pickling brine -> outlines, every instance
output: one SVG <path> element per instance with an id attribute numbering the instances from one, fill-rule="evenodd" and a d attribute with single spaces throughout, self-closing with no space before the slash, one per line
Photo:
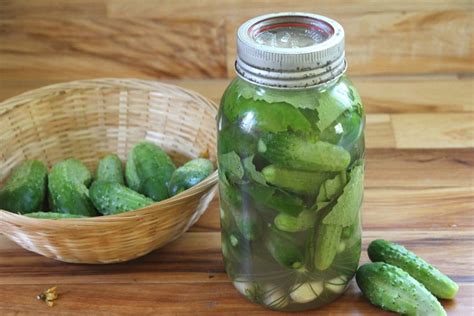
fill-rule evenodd
<path id="1" fill-rule="evenodd" d="M 287 311 L 296 311 L 319 307 L 333 300 L 343 293 L 358 267 L 361 250 L 361 222 L 360 211 L 363 195 L 364 165 L 364 111 L 360 97 L 350 81 L 345 75 L 345 59 L 332 52 L 339 60 L 325 61 L 331 53 L 320 55 L 320 49 L 316 49 L 314 73 L 307 69 L 298 77 L 298 73 L 305 65 L 297 66 L 297 61 L 288 62 L 286 55 L 296 58 L 288 44 L 279 47 L 288 25 L 292 27 L 309 28 L 309 32 L 292 30 L 285 35 L 292 36 L 308 36 L 303 40 L 294 37 L 292 43 L 304 43 L 304 49 L 329 41 L 343 30 L 336 22 L 320 16 L 295 14 L 279 14 L 251 20 L 242 26 L 239 32 L 240 50 L 236 67 L 239 75 L 228 87 L 222 99 L 218 119 L 218 152 L 222 251 L 227 272 L 237 290 L 250 300 L 272 309 Z M 256 48 L 276 54 L 271 60 L 283 59 L 264 71 L 256 71 L 257 61 L 251 59 L 262 55 L 246 53 L 253 41 Z M 283 75 L 286 61 L 288 67 L 295 67 L 289 79 Z M 262 43 L 262 39 L 275 38 L 269 45 Z M 240 39 L 242 28 L 249 38 Z M 320 70 L 323 61 L 327 71 Z M 263 36 L 261 32 L 274 32 Z"/>

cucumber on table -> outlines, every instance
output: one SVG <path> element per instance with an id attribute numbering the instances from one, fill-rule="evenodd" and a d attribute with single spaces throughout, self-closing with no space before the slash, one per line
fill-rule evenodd
<path id="1" fill-rule="evenodd" d="M 53 212 L 86 216 L 92 216 L 96 215 L 96 211 L 92 203 L 89 198 L 89 191 L 87 187 L 90 184 L 92 177 L 87 167 L 78 160 L 74 159 L 68 159 L 54 165 L 48 177 L 48 182 L 50 206 Z"/>
<path id="2" fill-rule="evenodd" d="M 201 158 L 197 158 L 190 161 L 186 163 L 182 166 L 176 169 L 173 173 L 169 182 L 169 194 L 173 196 L 186 190 L 194 186 L 203 180 L 211 174 L 213 170 L 213 165 L 210 160 Z"/>
<path id="3" fill-rule="evenodd" d="M 369 263 L 364 265 L 359 268 L 356 274 L 356 280 L 359 287 L 367 299 L 373 304 L 387 310 L 410 316 L 445 316 L 446 312 L 436 298 L 420 283 L 403 270 L 395 266 L 380 262 L 375 263 Z"/>
<path id="4" fill-rule="evenodd" d="M 372 241 L 368 248 L 368 254 L 370 259 L 374 262 L 384 262 L 398 267 L 409 273 L 414 278 L 425 286 L 431 293 L 440 298 L 445 299 L 452 299 L 458 291 L 459 287 L 455 282 L 428 263 L 404 247 L 400 245 L 381 239 Z"/>
<path id="5" fill-rule="evenodd" d="M 25 215 L 28 217 L 40 219 L 50 219 L 57 220 L 61 219 L 80 218 L 86 218 L 86 216 L 77 215 L 71 214 L 67 214 L 52 212 L 36 212 L 32 213 L 29 213 Z"/>
<path id="6" fill-rule="evenodd" d="M 288 168 L 301 170 L 314 171 L 343 171 L 348 167 L 351 159 L 349 152 L 342 147 L 318 140 L 315 136 L 311 137 L 304 137 L 289 133 L 264 133 L 260 139 L 258 145 L 258 150 L 261 155 L 269 161 L 274 164 L 287 166 Z"/>
<path id="7" fill-rule="evenodd" d="M 154 203 L 154 201 L 141 194 L 134 191 L 119 183 L 115 182 L 95 181 L 90 188 L 90 197 L 94 205 L 102 215 L 107 215 L 118 214 L 124 212 L 142 208 Z"/>
<path id="8" fill-rule="evenodd" d="M 126 165 L 126 178 L 128 187 L 156 201 L 160 201 L 169 197 L 168 184 L 172 175 L 176 168 L 171 159 L 162 148 L 152 143 L 148 142 L 141 142 L 134 146 L 132 150 L 130 151 Z"/>
<path id="9" fill-rule="evenodd" d="M 96 171 L 96 175 L 95 180 L 97 181 L 101 181 L 116 182 L 121 184 L 125 184 L 124 178 L 122 162 L 118 156 L 114 154 L 111 154 L 106 156 L 100 160 Z"/>
<path id="10" fill-rule="evenodd" d="M 45 199 L 47 176 L 47 168 L 42 162 L 35 160 L 28 160 L 23 162 L 17 167 L 13 171 L 3 188 L 0 189 L 0 209 L 4 209 L 13 212 L 23 214 L 34 212 L 41 211 Z"/>

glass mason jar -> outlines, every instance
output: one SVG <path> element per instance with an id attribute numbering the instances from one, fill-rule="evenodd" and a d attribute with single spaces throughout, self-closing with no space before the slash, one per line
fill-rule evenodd
<path id="1" fill-rule="evenodd" d="M 344 31 L 337 22 L 322 16 L 302 13 L 280 13 L 258 17 L 244 23 L 238 30 L 238 57 L 236 63 L 237 78 L 232 81 L 223 96 L 218 117 L 218 153 L 222 249 L 226 270 L 238 291 L 252 301 L 272 309 L 286 311 L 297 311 L 315 308 L 328 303 L 343 293 L 357 269 L 361 251 L 361 224 L 360 211 L 363 195 L 364 163 L 364 111 L 360 97 L 349 79 L 345 76 L 346 64 L 344 56 Z"/>

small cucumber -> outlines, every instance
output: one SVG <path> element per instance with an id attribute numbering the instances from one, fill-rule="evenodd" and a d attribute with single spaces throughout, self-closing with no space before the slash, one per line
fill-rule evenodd
<path id="1" fill-rule="evenodd" d="M 92 177 L 87 167 L 78 160 L 74 159 L 69 159 L 55 164 L 48 177 L 49 198 L 52 211 L 61 213 L 88 216 L 92 216 L 96 215 L 96 211 L 92 203 L 89 198 L 89 192 L 87 186 L 91 183 Z"/>
<path id="2" fill-rule="evenodd" d="M 268 250 L 274 259 L 281 265 L 288 268 L 293 269 L 298 269 L 302 267 L 304 262 L 304 257 L 302 251 L 298 247 L 295 240 L 289 234 L 279 231 L 275 227 L 270 227 L 267 234 L 265 243 Z"/>
<path id="3" fill-rule="evenodd" d="M 387 310 L 410 316 L 445 316 L 446 312 L 436 298 L 420 283 L 403 270 L 395 266 L 380 262 L 375 263 L 369 263 L 364 265 L 359 268 L 356 274 L 356 280 L 359 287 L 367 299 L 373 304 Z"/>
<path id="4" fill-rule="evenodd" d="M 117 214 L 142 208 L 154 203 L 154 201 L 141 194 L 134 191 L 116 182 L 95 181 L 90 188 L 90 197 L 94 205 L 102 215 L 108 215 Z"/>
<path id="5" fill-rule="evenodd" d="M 88 188 L 92 181 L 92 176 L 90 172 L 86 166 L 78 159 L 70 158 L 71 159 L 64 160 L 54 165 L 51 171 L 50 175 L 53 175 L 53 177 L 60 176 L 64 180 L 68 182 L 83 184 Z"/>
<path id="6" fill-rule="evenodd" d="M 330 225 L 322 224 L 316 228 L 316 242 L 314 252 L 315 253 L 314 262 L 315 267 L 319 270 L 325 270 L 329 268 L 333 262 L 337 252 L 340 241 L 342 229 L 342 226 L 338 225 Z"/>
<path id="7" fill-rule="evenodd" d="M 312 171 L 343 171 L 348 167 L 351 159 L 349 152 L 343 148 L 326 142 L 320 141 L 315 137 L 303 137 L 288 133 L 277 133 L 271 134 L 267 133 L 262 135 L 258 145 L 258 150 L 261 155 L 269 161 L 274 164 L 287 166 L 292 169 Z"/>
<path id="8" fill-rule="evenodd" d="M 36 212 L 27 214 L 25 215 L 28 217 L 40 219 L 51 219 L 55 220 L 73 218 L 86 218 L 86 216 L 77 215 L 71 214 L 67 214 L 51 212 Z"/>
<path id="9" fill-rule="evenodd" d="M 304 210 L 305 205 L 302 199 L 294 195 L 288 193 L 280 189 L 274 187 L 264 186 L 260 184 L 256 183 L 252 183 L 249 185 L 243 186 L 242 189 L 252 197 L 256 205 L 266 207 L 276 211 L 280 213 L 284 213 L 292 216 L 296 216 Z"/>
<path id="10" fill-rule="evenodd" d="M 148 142 L 141 142 L 134 146 L 132 150 L 130 151 L 126 165 L 126 175 L 127 185 L 133 190 L 143 194 L 155 201 L 160 201 L 169 197 L 168 184 L 172 174 L 176 168 L 171 159 L 162 148 L 152 143 Z"/>
<path id="11" fill-rule="evenodd" d="M 294 170 L 274 165 L 269 165 L 262 170 L 262 174 L 264 175 L 266 181 L 271 184 L 295 193 L 304 194 L 314 194 L 318 193 L 320 187 L 325 181 L 331 179 L 338 174 L 327 172 L 315 172 Z"/>
<path id="12" fill-rule="evenodd" d="M 100 160 L 96 172 L 96 178 L 95 176 L 96 181 L 116 182 L 121 184 L 125 184 L 123 171 L 122 162 L 118 156 L 114 154 L 111 154 L 106 156 Z"/>
<path id="13" fill-rule="evenodd" d="M 248 240 L 253 241 L 259 239 L 262 224 L 260 218 L 254 209 L 247 208 L 243 209 L 238 209 L 230 205 L 229 209 L 232 214 L 237 227 L 242 235 Z"/>
<path id="14" fill-rule="evenodd" d="M 256 152 L 257 143 L 258 139 L 254 136 L 248 133 L 246 133 L 237 126 L 235 125 L 230 125 L 219 131 L 218 138 L 218 151 L 220 155 L 235 151 L 239 156 L 244 157 L 248 156 Z"/>
<path id="15" fill-rule="evenodd" d="M 201 158 L 197 158 L 190 161 L 185 164 L 174 171 L 169 182 L 169 194 L 173 196 L 186 190 L 194 186 L 203 180 L 211 174 L 213 170 L 213 165 L 210 160 Z"/>
<path id="16" fill-rule="evenodd" d="M 369 246 L 368 251 L 369 258 L 374 262 L 384 262 L 398 267 L 406 271 L 414 278 L 421 283 L 432 293 L 436 296 L 443 299 L 453 299 L 458 291 L 459 287 L 455 282 L 428 263 L 404 247 L 395 243 L 380 239 L 372 241 Z"/>
<path id="17" fill-rule="evenodd" d="M 304 231 L 314 226 L 317 215 L 317 212 L 309 210 L 304 210 L 297 216 L 293 216 L 283 213 L 278 214 L 274 219 L 274 223 L 277 228 L 282 231 L 289 232 L 297 232 Z"/>
<path id="18" fill-rule="evenodd" d="M 13 212 L 23 214 L 40 211 L 42 208 L 46 193 L 47 171 L 46 167 L 42 162 L 35 160 L 28 160 L 23 162 L 17 167 L 13 171 L 6 183 L 4 187 L 0 189 L 0 209 L 4 209 Z"/>

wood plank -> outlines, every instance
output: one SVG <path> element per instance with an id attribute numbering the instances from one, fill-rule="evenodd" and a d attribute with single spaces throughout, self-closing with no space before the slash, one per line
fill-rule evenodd
<path id="1" fill-rule="evenodd" d="M 431 113 L 456 112 L 470 112 L 474 111 L 474 80 L 472 77 L 460 78 L 456 76 L 405 76 L 403 77 L 359 77 L 351 78 L 357 88 L 359 93 L 362 97 L 366 111 L 371 114 L 380 113 L 420 113 L 427 112 Z"/>
<path id="2" fill-rule="evenodd" d="M 158 6 L 152 1 L 134 3 L 76 0 L 67 4 L 58 0 L 52 2 L 41 0 L 30 6 L 23 1 L 3 1 L 0 29 L 0 74 L 13 80 L 18 80 L 36 77 L 59 81 L 98 76 L 131 76 L 145 78 L 219 78 L 233 75 L 233 65 L 235 58 L 235 31 L 239 24 L 250 17 L 268 10 L 268 4 L 262 2 L 241 4 L 234 2 L 217 6 L 212 0 L 193 3 L 186 1 L 176 1 Z M 347 35 L 347 53 L 350 74 L 472 73 L 474 69 L 474 57 L 472 43 L 473 12 L 472 3 L 465 1 L 434 2 L 428 1 L 415 5 L 408 1 L 388 3 L 382 12 L 374 1 L 349 2 L 340 0 L 340 7 L 328 1 L 317 7 L 319 13 L 328 15 L 338 20 L 345 26 Z M 295 5 L 281 1 L 271 4 L 274 11 L 293 10 Z M 314 6 L 310 0 L 299 4 L 300 10 L 314 11 Z M 91 15 L 85 15 L 86 8 L 90 8 Z M 104 16 L 104 5 L 109 13 Z"/>
<path id="3" fill-rule="evenodd" d="M 362 97 L 366 113 L 373 114 L 412 113 L 440 113 L 449 112 L 453 113 L 474 111 L 474 77 L 461 77 L 453 75 L 427 76 L 393 76 L 373 77 L 355 76 L 351 78 Z M 215 102 L 219 102 L 226 87 L 230 83 L 229 79 L 221 80 L 168 80 L 167 82 L 197 91 Z M 2 95 L 0 86 L 0 97 Z"/>
<path id="4" fill-rule="evenodd" d="M 414 189 L 384 188 L 379 189 L 375 188 L 369 188 L 365 190 L 365 196 L 363 210 L 364 226 L 372 228 L 400 228 L 404 227 L 411 228 L 425 228 L 474 227 L 474 187 L 452 188 L 418 188 Z"/>
<path id="5" fill-rule="evenodd" d="M 0 3 L 0 16 L 2 19 L 29 16 L 29 17 L 60 16 L 86 16 L 90 17 L 94 16 L 101 17 L 106 17 L 107 7 L 104 1 L 100 0 L 37 0 L 33 1 L 27 0 L 2 0 Z"/>
<path id="6" fill-rule="evenodd" d="M 422 228 L 426 229 L 433 228 L 439 228 L 474 227 L 474 186 L 469 187 L 427 188 L 420 187 L 416 188 L 405 188 L 389 187 L 381 188 L 373 187 L 365 188 L 363 210 L 364 227 L 372 229 L 379 228 Z M 217 197 L 202 218 L 190 229 L 194 231 L 220 231 L 218 204 Z"/>
<path id="7" fill-rule="evenodd" d="M 395 142 L 394 133 L 391 121 L 391 116 L 388 114 L 376 114 L 372 115 L 368 114 L 366 117 L 365 137 L 365 142 L 366 148 L 395 148 Z"/>
<path id="8" fill-rule="evenodd" d="M 230 281 L 226 276 L 221 256 L 220 243 L 220 232 L 187 232 L 179 239 L 163 248 L 141 258 L 125 263 L 105 265 L 85 265 L 64 263 L 47 258 L 25 250 L 4 237 L 0 237 L 0 285 L 23 284 L 52 284 L 56 283 L 69 284 L 144 284 L 167 283 L 225 283 Z M 473 275 L 474 269 L 471 264 L 474 260 L 474 234 L 471 229 L 453 228 L 440 230 L 432 229 L 393 229 L 389 228 L 378 229 L 364 228 L 363 239 L 363 251 L 361 263 L 369 262 L 365 249 L 372 240 L 382 238 L 402 244 L 436 266 L 457 281 L 462 282 L 474 282 Z"/>
<path id="9" fill-rule="evenodd" d="M 246 314 L 264 314 L 265 310 L 244 300 L 234 289 L 225 275 L 222 260 L 213 260 L 220 251 L 219 233 L 215 233 L 187 233 L 180 239 L 162 249 L 142 258 L 131 262 L 105 266 L 95 265 L 77 265 L 61 263 L 24 251 L 4 238 L 0 238 L 0 297 L 0 309 L 4 316 L 19 310 L 29 313 L 64 313 L 71 312 L 88 314 L 93 313 L 149 313 L 160 309 L 160 314 L 187 312 L 211 314 L 218 313 L 246 312 Z M 364 232 L 364 252 L 361 263 L 368 261 L 365 251 L 368 243 L 375 238 L 384 238 L 401 243 L 435 265 L 441 270 L 449 275 L 460 284 L 460 290 L 456 300 L 443 302 L 450 315 L 464 315 L 473 310 L 474 301 L 469 299 L 474 295 L 473 275 L 474 234 L 469 230 L 387 230 L 369 230 Z M 336 304 L 331 304 L 318 311 L 323 315 L 329 313 L 337 315 L 359 314 L 370 315 L 381 315 L 381 311 L 367 303 L 353 281 L 349 289 Z M 59 287 L 60 298 L 52 309 L 34 299 L 37 294 L 54 284 Z M 214 271 L 203 271 L 199 260 L 195 260 L 196 254 L 214 264 L 209 267 Z M 172 266 L 186 266 L 188 270 L 179 272 Z"/>
<path id="10" fill-rule="evenodd" d="M 364 222 L 367 227 L 400 227 L 418 225 L 422 227 L 431 227 L 432 223 L 422 218 L 433 213 L 436 220 L 433 224 L 448 227 L 455 225 L 473 227 L 474 221 L 472 211 L 474 207 L 472 200 L 472 193 L 474 174 L 474 149 L 450 150 L 405 150 L 383 149 L 368 149 L 366 156 L 366 166 L 365 189 L 366 187 Z M 196 231 L 216 231 L 220 229 L 219 223 L 218 202 L 217 197 L 211 204 L 208 210 L 191 230 Z M 385 219 L 385 215 L 379 214 L 388 214 L 389 218 Z"/>
<path id="11" fill-rule="evenodd" d="M 195 19 L 143 19 L 137 20 L 93 18 L 76 18 L 67 16 L 50 18 L 31 18 L 19 17 L 12 19 L 1 19 L 0 24 L 0 77 L 20 81 L 25 78 L 42 78 L 47 81 L 61 81 L 91 77 L 101 77 L 182 78 L 195 78 L 224 77 L 226 72 L 225 57 L 225 35 L 222 21 Z"/>
<path id="12" fill-rule="evenodd" d="M 459 148 L 474 147 L 474 113 L 467 113 L 463 114 L 455 113 L 450 113 L 441 115 L 437 114 L 393 114 L 391 120 L 397 148 Z"/>
<path id="13" fill-rule="evenodd" d="M 474 179 L 474 149 L 406 149 L 402 150 L 394 149 L 368 149 L 366 155 L 366 169 L 365 188 L 435 188 L 458 187 L 472 187 Z"/>
<path id="14" fill-rule="evenodd" d="M 141 0 L 132 4 L 126 0 L 107 0 L 107 12 L 110 17 L 139 17 L 172 16 L 231 17 L 235 17 L 264 14 L 270 12 L 288 12 L 295 11 L 295 3 L 289 2 L 285 0 L 272 0 L 270 8 L 268 1 L 261 0 L 253 1 L 246 1 L 224 0 L 219 1 L 219 5 L 213 0 L 203 0 L 190 2 L 186 0 L 160 0 L 161 6 L 156 6 L 155 0 Z M 380 2 L 376 0 L 319 0 L 316 7 L 313 0 L 298 0 L 297 7 L 299 12 L 320 12 L 321 14 L 349 12 L 351 14 L 359 14 L 362 12 L 380 12 Z M 383 11 L 389 12 L 394 11 L 417 11 L 432 10 L 467 9 L 473 8 L 472 2 L 465 0 L 420 0 L 415 2 L 408 0 L 401 0 L 399 1 L 385 1 L 383 4 Z M 45 3 L 46 0 L 39 0 Z"/>
<path id="15" fill-rule="evenodd" d="M 0 302 L 0 309 L 4 315 L 18 315 L 19 310 L 24 314 L 41 315 L 72 314 L 97 315 L 153 314 L 168 315 L 186 314 L 201 315 L 242 315 L 268 315 L 269 311 L 255 304 L 249 302 L 236 292 L 231 283 L 203 284 L 189 284 L 152 284 L 128 285 L 118 284 L 68 285 L 58 284 L 60 298 L 56 301 L 56 307 L 50 308 L 44 303 L 36 300 L 36 296 L 50 286 L 49 284 L 37 285 L 9 285 L 0 287 L 0 294 L 3 298 Z M 362 296 L 353 281 L 349 289 L 338 301 L 317 310 L 298 313 L 300 315 L 362 315 L 374 316 L 383 315 L 389 316 L 394 314 L 386 312 L 369 304 Z M 474 286 L 470 283 L 461 283 L 457 300 L 442 302 L 449 315 L 457 315 L 461 316 L 470 315 L 474 310 L 472 297 L 474 293 Z M 281 313 L 277 315 L 294 315 L 294 313 Z"/>
<path id="16" fill-rule="evenodd" d="M 366 112 L 370 114 L 415 113 L 474 112 L 474 79 L 470 77 L 461 78 L 457 76 L 439 75 L 440 76 L 366 77 L 356 76 L 351 78 L 363 99 Z M 160 80 L 196 91 L 219 104 L 219 102 L 226 87 L 230 83 L 230 79 L 214 79 L 194 80 L 189 79 L 185 80 Z M 17 79 L 6 77 L 0 77 L 0 101 L 20 93 L 57 82 L 57 80 L 38 77 Z"/>
<path id="17" fill-rule="evenodd" d="M 465 9 L 443 10 L 425 10 L 419 11 L 405 10 L 389 12 L 385 10 L 360 12 L 356 14 L 347 12 L 328 12 L 318 8 L 318 13 L 329 16 L 342 24 L 345 30 L 346 38 L 346 56 L 349 67 L 347 72 L 351 75 L 386 75 L 442 73 L 472 73 L 474 69 L 473 39 L 474 35 L 470 30 L 474 27 L 473 11 L 467 5 Z M 257 14 L 251 13 L 234 18 L 230 18 L 226 24 L 227 34 L 227 62 L 228 74 L 232 77 L 236 55 L 236 31 L 243 22 Z"/>

